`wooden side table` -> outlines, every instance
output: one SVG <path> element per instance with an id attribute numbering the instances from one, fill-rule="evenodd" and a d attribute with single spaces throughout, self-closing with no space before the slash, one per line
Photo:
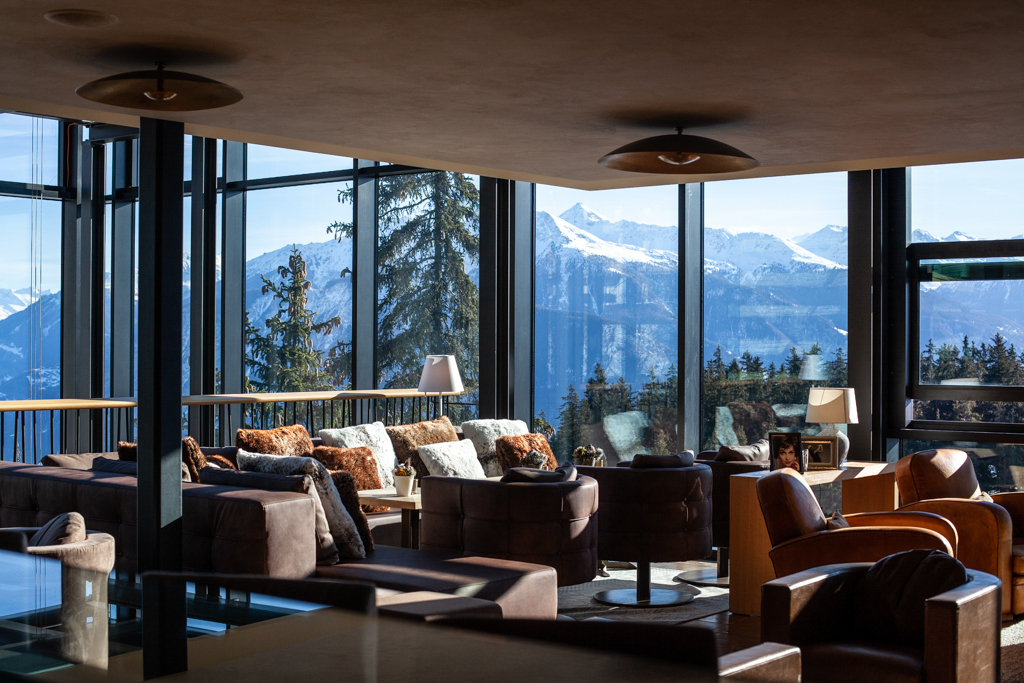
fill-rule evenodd
<path id="1" fill-rule="evenodd" d="M 761 588 L 763 584 L 776 578 L 769 552 L 772 547 L 756 493 L 756 482 L 769 472 L 755 472 L 730 476 L 730 612 L 760 617 Z M 895 480 L 895 463 L 848 461 L 842 469 L 809 471 L 803 477 L 812 486 L 836 482 L 842 482 L 842 512 L 847 513 L 891 511 L 898 509 L 898 493 Z"/>
<path id="2" fill-rule="evenodd" d="M 395 487 L 382 489 L 359 491 L 359 503 L 364 505 L 384 506 L 401 509 L 401 548 L 419 548 L 419 524 L 420 516 L 419 512 L 422 508 L 421 494 L 417 493 L 407 496 L 398 496 Z"/>

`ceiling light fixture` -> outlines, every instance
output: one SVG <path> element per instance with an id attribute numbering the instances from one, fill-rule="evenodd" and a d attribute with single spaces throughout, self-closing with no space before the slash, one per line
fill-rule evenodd
<path id="1" fill-rule="evenodd" d="M 228 85 L 205 77 L 187 73 L 165 70 L 163 63 L 158 63 L 155 70 L 129 72 L 93 81 L 78 88 L 76 93 L 86 99 L 105 104 L 129 108 L 162 111 L 190 111 L 210 109 L 231 105 L 243 99 L 242 92 Z"/>
<path id="2" fill-rule="evenodd" d="M 99 28 L 116 24 L 119 20 L 117 16 L 106 12 L 84 9 L 59 9 L 49 11 L 44 14 L 44 19 L 54 24 L 76 28 Z"/>
<path id="3" fill-rule="evenodd" d="M 664 135 L 645 138 L 621 147 L 604 156 L 599 160 L 600 164 L 611 169 L 643 173 L 678 174 L 696 175 L 744 171 L 760 166 L 759 162 L 736 148 L 712 139 L 691 135 L 683 135 L 683 127 L 676 127 L 677 135 Z"/>

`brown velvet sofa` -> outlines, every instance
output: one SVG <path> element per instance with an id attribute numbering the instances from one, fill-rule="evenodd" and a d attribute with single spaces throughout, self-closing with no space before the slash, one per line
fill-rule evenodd
<path id="1" fill-rule="evenodd" d="M 422 499 L 420 550 L 488 557 L 549 566 L 556 570 L 558 586 L 573 585 L 590 581 L 596 576 L 598 561 L 598 483 L 592 478 L 583 476 L 572 482 L 518 483 L 428 476 L 421 480 Z"/>
<path id="2" fill-rule="evenodd" d="M 860 681 L 926 681 L 930 683 L 995 683 L 1000 680 L 1000 582 L 995 576 L 968 569 L 969 583 L 925 600 L 923 644 L 886 639 L 882 643 L 877 636 L 877 625 L 862 622 L 855 598 L 858 582 L 872 565 L 868 563 L 849 563 L 818 567 L 773 580 L 762 586 L 761 639 L 800 647 L 804 683 Z"/>
<path id="3" fill-rule="evenodd" d="M 896 464 L 896 479 L 903 510 L 935 513 L 949 519 L 957 530 L 959 537 L 957 557 L 967 568 L 985 572 L 998 577 L 1002 582 L 1002 617 L 1007 620 L 1024 612 L 1024 531 L 1024 492 L 992 494 L 991 501 L 976 499 L 981 492 L 973 465 L 965 452 L 953 448 L 916 452 L 903 458 Z"/>

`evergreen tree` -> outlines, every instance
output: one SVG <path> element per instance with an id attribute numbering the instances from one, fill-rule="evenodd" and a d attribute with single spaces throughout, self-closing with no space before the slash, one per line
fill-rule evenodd
<path id="1" fill-rule="evenodd" d="M 922 383 L 934 383 L 936 346 L 930 338 L 925 349 L 921 356 L 920 367 L 920 378 Z"/>
<path id="2" fill-rule="evenodd" d="M 263 275 L 262 295 L 272 294 L 278 302 L 278 311 L 266 321 L 267 334 L 261 334 L 246 317 L 247 342 L 250 350 L 245 361 L 250 373 L 247 381 L 252 390 L 268 392 L 290 392 L 332 389 L 331 377 L 325 370 L 323 353 L 313 347 L 313 334 L 328 334 L 341 323 L 340 316 L 316 323 L 316 312 L 309 309 L 307 292 L 310 286 L 305 262 L 299 250 L 294 245 L 288 263 L 277 268 L 281 283 L 275 283 Z"/>
<path id="3" fill-rule="evenodd" d="M 600 421 L 605 415 L 605 409 L 608 398 L 607 393 L 608 389 L 607 376 L 605 371 L 600 362 L 595 363 L 593 374 L 589 379 L 584 394 L 584 398 L 588 406 L 589 418 L 595 422 Z"/>
<path id="4" fill-rule="evenodd" d="M 791 347 L 789 356 L 783 363 L 784 372 L 791 377 L 799 377 L 803 362 L 801 357 L 798 353 L 796 347 Z"/>
<path id="5" fill-rule="evenodd" d="M 378 289 L 376 362 L 383 387 L 416 387 L 426 354 L 454 354 L 466 387 L 471 392 L 478 382 L 479 290 L 468 271 L 479 259 L 479 191 L 470 177 L 459 173 L 433 172 L 381 178 L 378 182 L 377 209 L 379 232 L 377 247 L 377 285 Z M 353 223 L 333 223 L 327 230 L 340 240 L 352 236 Z M 352 203 L 354 188 L 339 190 L 339 202 Z M 350 350 L 339 349 L 338 355 L 341 361 Z M 454 414 L 453 421 L 463 416 Z"/>
<path id="6" fill-rule="evenodd" d="M 848 366 L 846 357 L 842 348 L 838 347 L 835 351 L 835 357 L 826 363 L 826 370 L 828 381 L 835 386 L 846 387 L 848 380 Z"/>
<path id="7" fill-rule="evenodd" d="M 560 463 L 568 461 L 574 449 L 583 444 L 584 434 L 584 426 L 590 423 L 587 403 L 580 398 L 574 386 L 570 385 L 567 395 L 563 399 L 563 403 L 561 407 L 559 426 L 555 443 L 555 454 Z"/>

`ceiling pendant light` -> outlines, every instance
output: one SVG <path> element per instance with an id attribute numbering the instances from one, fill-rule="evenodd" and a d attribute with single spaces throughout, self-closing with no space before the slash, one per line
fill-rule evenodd
<path id="1" fill-rule="evenodd" d="M 218 108 L 236 103 L 243 98 L 242 93 L 229 85 L 197 75 L 181 72 L 165 70 L 163 63 L 158 63 L 155 70 L 128 72 L 93 81 L 78 88 L 76 93 L 86 99 L 109 105 L 137 109 L 161 111 L 191 111 Z"/>
<path id="2" fill-rule="evenodd" d="M 677 135 L 664 135 L 645 138 L 621 147 L 602 157 L 598 163 L 611 169 L 642 173 L 685 174 L 695 175 L 734 172 L 749 170 L 760 165 L 758 161 L 734 147 L 712 139 L 691 135 L 683 135 L 683 127 L 677 127 Z"/>

